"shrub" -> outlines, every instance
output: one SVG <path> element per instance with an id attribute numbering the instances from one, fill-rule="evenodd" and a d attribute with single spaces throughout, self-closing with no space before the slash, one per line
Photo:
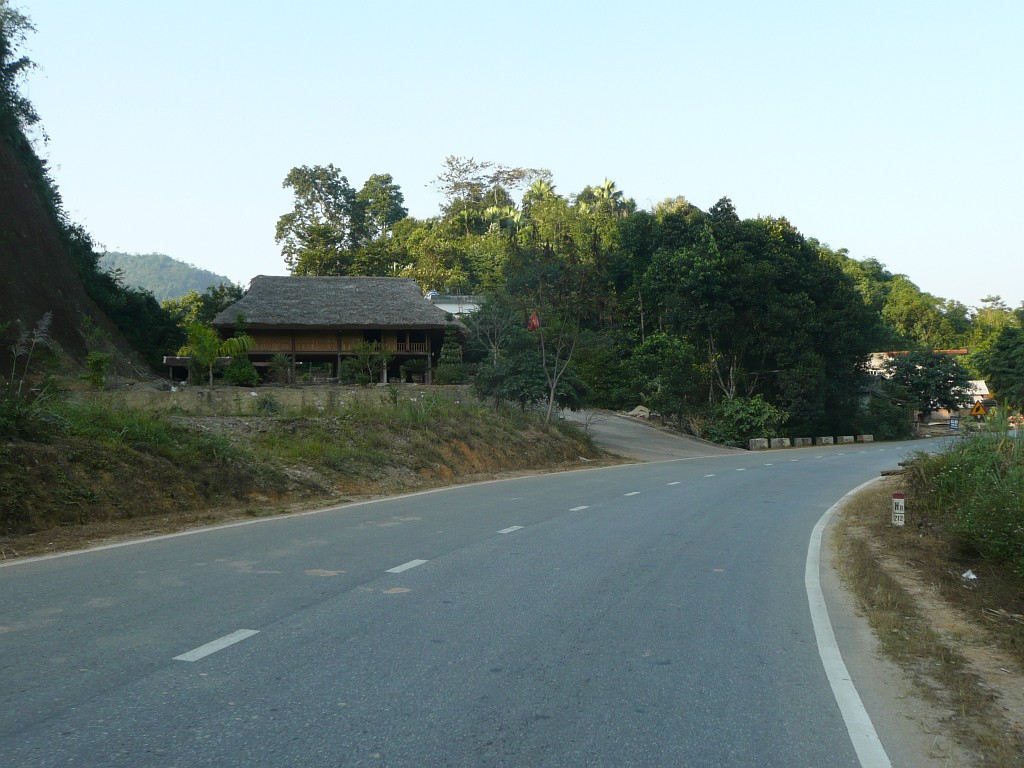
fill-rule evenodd
<path id="1" fill-rule="evenodd" d="M 260 383 L 260 376 L 250 360 L 246 357 L 233 357 L 230 363 L 223 373 L 223 380 L 231 385 L 247 387 L 253 387 Z"/>
<path id="2" fill-rule="evenodd" d="M 722 401 L 713 407 L 707 427 L 705 437 L 717 443 L 739 446 L 744 446 L 749 439 L 777 436 L 779 430 L 788 418 L 788 413 L 762 400 L 761 395 L 756 395 L 752 398 L 739 397 Z"/>
<path id="3" fill-rule="evenodd" d="M 935 455 L 920 455 L 909 465 L 908 490 L 919 513 L 948 529 L 964 548 L 995 560 L 1012 564 L 1018 575 L 1024 578 L 1024 444 L 1024 437 L 1009 434 L 1006 419 L 994 419 L 985 429 L 958 440 L 945 452 Z"/>

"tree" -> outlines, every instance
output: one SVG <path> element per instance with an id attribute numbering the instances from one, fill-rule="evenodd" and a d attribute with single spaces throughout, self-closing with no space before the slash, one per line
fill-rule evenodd
<path id="1" fill-rule="evenodd" d="M 210 286 L 201 294 L 193 290 L 178 298 L 166 300 L 160 305 L 182 329 L 186 328 L 194 323 L 209 324 L 221 312 L 240 300 L 245 294 L 245 290 L 237 284 L 221 283 L 214 286 Z"/>
<path id="2" fill-rule="evenodd" d="M 696 352 L 685 340 L 659 331 L 649 335 L 645 341 L 638 345 L 623 366 L 623 372 L 628 378 L 627 388 L 639 397 L 639 402 L 667 416 L 679 415 L 687 411 L 690 406 L 695 405 L 702 382 L 696 363 Z"/>
<path id="3" fill-rule="evenodd" d="M 484 351 L 492 367 L 497 367 L 500 353 L 515 330 L 521 328 L 521 316 L 508 302 L 507 297 L 493 297 L 487 299 L 479 309 L 464 320 L 471 333 L 471 344 Z"/>
<path id="4" fill-rule="evenodd" d="M 492 398 L 497 402 L 514 402 L 524 410 L 530 406 L 544 405 L 550 420 L 552 397 L 557 407 L 575 409 L 580 408 L 586 388 L 572 367 L 567 367 L 559 377 L 552 394 L 550 380 L 535 339 L 525 329 L 521 328 L 512 335 L 496 366 L 482 366 L 473 381 L 474 391 L 482 397 Z"/>
<path id="5" fill-rule="evenodd" d="M 377 341 L 362 341 L 352 347 L 352 356 L 345 362 L 350 362 L 353 369 L 358 372 L 363 384 L 368 385 L 381 378 L 381 374 L 394 356 L 394 352 L 384 347 Z"/>
<path id="6" fill-rule="evenodd" d="M 222 340 L 216 330 L 209 326 L 201 323 L 193 323 L 187 327 L 187 343 L 179 349 L 178 355 L 190 357 L 191 363 L 201 370 L 208 372 L 209 388 L 214 389 L 213 372 L 219 358 L 226 356 L 244 355 L 253 344 L 253 339 L 247 335 L 238 335 Z"/>
<path id="7" fill-rule="evenodd" d="M 908 346 L 921 346 L 933 349 L 945 349 L 962 346 L 969 328 L 965 313 L 965 309 L 924 292 L 902 274 L 893 278 L 887 299 L 882 311 L 882 316 L 895 330 Z"/>
<path id="8" fill-rule="evenodd" d="M 0 114 L 4 121 L 13 120 L 14 126 L 4 126 L 5 130 L 13 128 L 24 132 L 39 122 L 39 115 L 29 100 L 20 91 L 20 84 L 30 70 L 37 66 L 25 56 L 18 56 L 19 48 L 23 45 L 29 33 L 36 30 L 26 16 L 14 8 L 5 0 L 0 0 Z"/>
<path id="9" fill-rule="evenodd" d="M 408 211 L 404 204 L 404 195 L 390 174 L 374 174 L 369 177 L 356 196 L 356 200 L 362 233 L 368 241 L 375 242 L 388 237 L 396 223 L 407 217 Z"/>
<path id="10" fill-rule="evenodd" d="M 462 365 L 462 348 L 458 341 L 455 326 L 448 326 L 445 330 L 445 337 L 440 351 L 438 364 L 434 377 L 434 382 L 438 384 L 456 384 L 464 382 L 464 373 Z"/>
<path id="11" fill-rule="evenodd" d="M 978 355 L 975 362 L 998 397 L 1013 407 L 1020 408 L 1024 407 L 1024 330 L 1020 327 L 1006 326 L 1001 331 L 989 348 Z"/>
<path id="12" fill-rule="evenodd" d="M 937 408 L 957 409 L 971 402 L 969 374 L 954 356 L 930 351 L 912 351 L 906 354 L 894 355 L 885 362 L 884 368 L 892 384 L 905 394 L 908 402 L 924 416 Z"/>
<path id="13" fill-rule="evenodd" d="M 330 164 L 326 166 L 303 166 L 291 169 L 281 186 L 293 189 L 295 198 L 293 211 L 279 217 L 274 240 L 281 246 L 284 259 L 293 275 L 347 275 L 352 250 L 357 245 L 361 233 L 356 194 L 341 171 Z"/>

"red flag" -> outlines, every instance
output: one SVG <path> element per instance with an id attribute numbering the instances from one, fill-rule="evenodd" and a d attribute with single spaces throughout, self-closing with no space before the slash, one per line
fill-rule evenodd
<path id="1" fill-rule="evenodd" d="M 528 331 L 537 331 L 540 327 L 540 322 L 537 313 L 533 312 L 530 317 L 527 327 Z"/>

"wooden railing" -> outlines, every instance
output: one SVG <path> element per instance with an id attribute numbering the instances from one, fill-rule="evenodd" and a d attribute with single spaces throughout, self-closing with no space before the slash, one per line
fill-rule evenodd
<path id="1" fill-rule="evenodd" d="M 397 343 L 395 352 L 415 352 L 424 353 L 428 352 L 428 344 L 425 342 L 405 342 L 399 341 Z"/>

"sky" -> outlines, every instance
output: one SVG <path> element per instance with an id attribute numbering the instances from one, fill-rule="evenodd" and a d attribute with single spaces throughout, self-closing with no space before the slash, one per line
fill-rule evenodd
<path id="1" fill-rule="evenodd" d="M 293 195 L 281 183 L 293 166 L 335 164 L 356 189 L 373 173 L 390 173 L 401 187 L 411 216 L 437 216 L 440 200 L 433 182 L 449 155 L 552 171 L 556 191 L 569 195 L 609 178 L 644 210 L 677 195 L 704 209 L 729 196 L 741 217 L 784 216 L 803 234 L 907 276 L 924 291 L 974 307 L 994 293 L 1014 308 L 1024 302 L 1024 241 L 1019 235 L 1024 196 L 1024 2 L 899 2 L 649 1 L 470 2 L 306 0 L 262 4 L 235 0 L 10 0 L 37 27 L 22 50 L 39 65 L 24 85 L 50 139 L 39 151 L 49 163 L 68 213 L 105 250 L 168 255 L 246 285 L 256 275 L 288 274 L 273 232 L 278 218 L 292 209 Z"/>

